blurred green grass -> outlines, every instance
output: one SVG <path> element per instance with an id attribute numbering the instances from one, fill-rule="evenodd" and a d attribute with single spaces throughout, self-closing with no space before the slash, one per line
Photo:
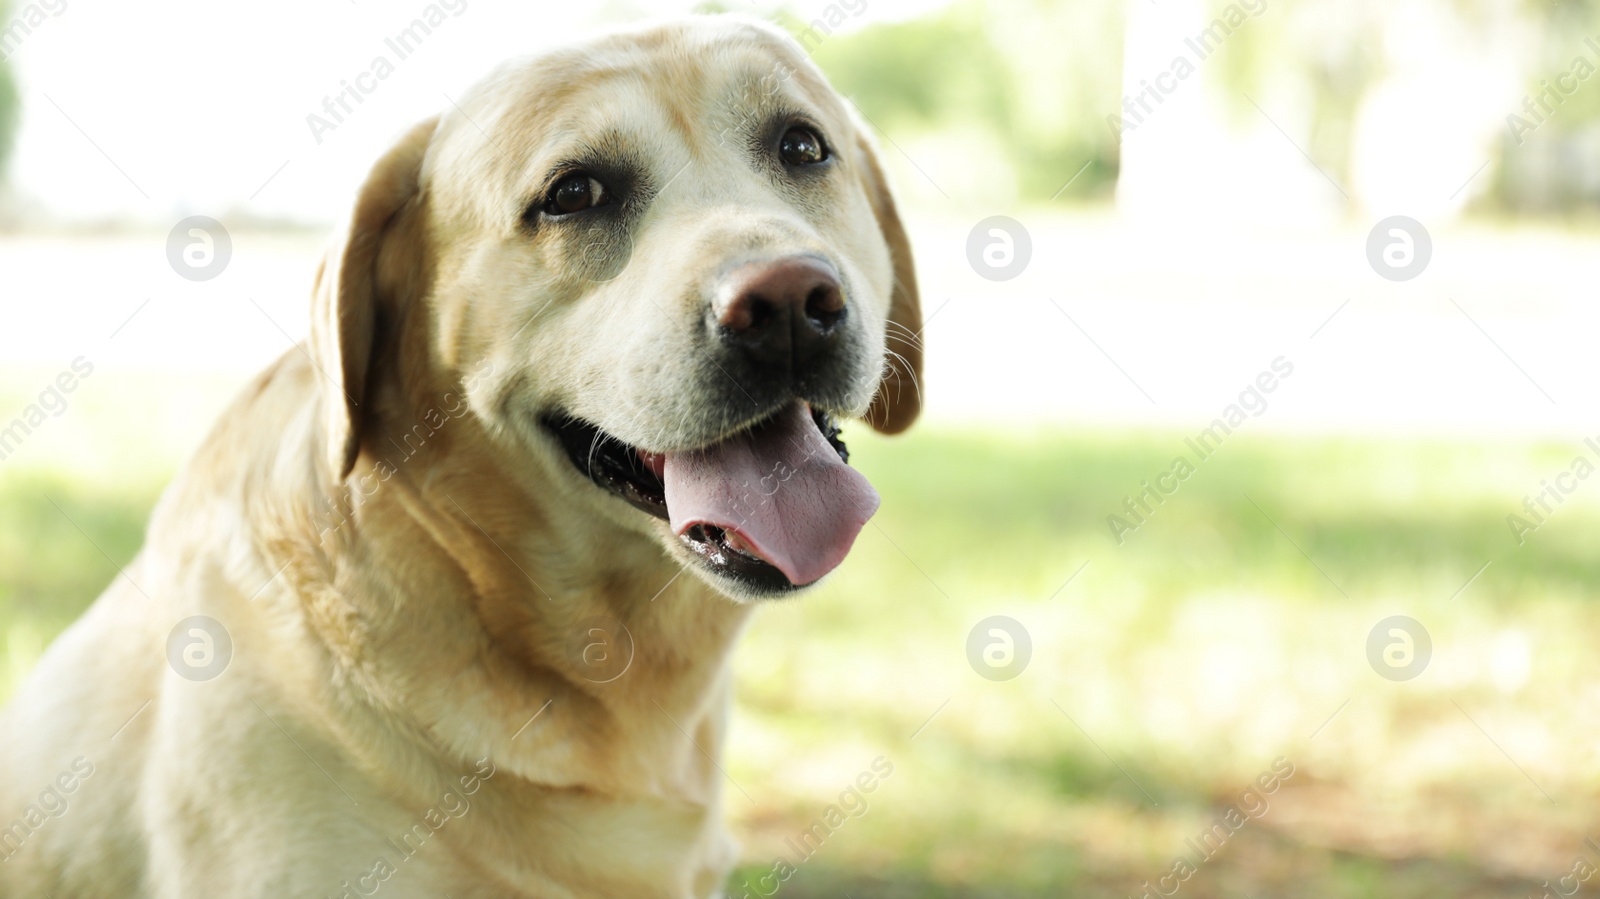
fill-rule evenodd
<path id="1" fill-rule="evenodd" d="M 1182 450 L 1182 433 L 976 427 L 927 427 L 894 441 L 850 429 L 853 460 L 883 492 L 884 506 L 837 577 L 811 597 L 762 609 L 738 655 L 738 712 L 728 756 L 728 807 L 746 854 L 735 884 L 761 876 L 877 756 L 896 769 L 780 890 L 791 897 L 1137 895 L 1279 755 L 1296 767 L 1262 819 L 1250 822 L 1180 890 L 1184 896 L 1400 897 L 1521 895 L 1570 869 L 1585 836 L 1600 835 L 1594 808 L 1600 666 L 1590 644 L 1600 570 L 1585 554 L 1600 508 L 1578 496 L 1519 548 L 1504 521 L 1543 478 L 1565 469 L 1582 447 L 1521 442 L 1235 435 L 1119 547 L 1105 517 Z M 51 637 L 72 621 L 138 549 L 149 508 L 222 399 L 208 387 L 185 400 L 186 417 L 139 407 L 130 397 L 161 395 L 161 385 L 118 386 L 81 402 L 0 468 L 0 696 L 8 695 Z M 1368 629 L 1391 613 L 1415 616 L 1432 632 L 1433 659 L 1421 678 L 1402 684 L 1380 679 L 1365 661 Z M 1033 657 L 1020 678 L 998 684 L 979 677 L 966 662 L 966 634 L 982 617 L 1013 616 L 1032 635 Z"/>
<path id="2" fill-rule="evenodd" d="M 851 822 L 783 887 L 793 896 L 1004 896 L 1135 895 L 1159 874 L 1278 755 L 1297 766 L 1262 821 L 1251 823 L 1180 889 L 1192 896 L 1505 896 L 1569 870 L 1583 837 L 1600 831 L 1592 815 L 1595 716 L 1585 711 L 1600 682 L 1585 635 L 1594 632 L 1596 568 L 1587 552 L 1597 506 L 1570 500 L 1520 548 L 1504 520 L 1543 479 L 1566 468 L 1582 447 L 1497 441 L 1236 435 L 1119 547 L 1105 518 L 1182 451 L 1182 434 L 975 428 L 917 433 L 898 441 L 850 434 L 856 461 L 886 496 L 883 510 L 836 582 L 801 606 L 764 611 L 741 653 L 741 711 L 729 773 L 765 804 L 746 778 L 788 800 L 788 815 L 748 814 L 755 858 L 776 857 L 868 759 L 884 753 L 899 766 L 861 823 Z M 992 613 L 1016 617 L 1033 635 L 1033 662 L 1015 682 L 992 683 L 975 676 L 964 659 L 967 630 Z M 1435 643 L 1429 669 L 1408 684 L 1380 679 L 1365 660 L 1367 631 L 1392 613 L 1424 622 Z"/>

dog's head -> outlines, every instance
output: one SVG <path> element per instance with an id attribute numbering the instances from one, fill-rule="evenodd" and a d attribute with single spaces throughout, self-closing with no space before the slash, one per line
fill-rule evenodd
<path id="1" fill-rule="evenodd" d="M 917 415 L 921 316 L 909 247 L 866 129 L 791 39 L 766 26 L 726 16 L 700 18 L 616 35 L 500 68 L 436 120 L 419 125 L 378 163 L 360 194 L 350 234 L 320 276 L 313 342 L 337 386 L 326 407 L 330 465 L 343 478 L 363 448 L 363 399 L 379 365 L 406 359 L 429 370 L 399 374 L 419 383 L 464 385 L 471 411 L 505 450 L 528 457 L 596 515 L 650 534 L 730 596 L 769 595 L 812 583 L 839 563 L 878 499 L 849 466 L 834 421 L 857 416 L 889 434 L 905 429 Z"/>

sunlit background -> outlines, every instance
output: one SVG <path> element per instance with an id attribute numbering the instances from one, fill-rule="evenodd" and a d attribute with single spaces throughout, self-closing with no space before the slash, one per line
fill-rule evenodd
<path id="1" fill-rule="evenodd" d="M 926 323 L 925 421 L 902 439 L 845 433 L 885 504 L 841 571 L 820 594 L 761 612 L 742 651 L 727 805 L 746 858 L 729 891 L 740 896 L 877 756 L 894 772 L 780 889 L 785 897 L 1019 897 L 1180 895 L 1198 897 L 1517 896 L 1599 889 L 1600 741 L 1600 561 L 1590 549 L 1600 514 L 1600 409 L 1593 345 L 1600 328 L 1600 4 L 1575 0 L 1102 0 L 725 2 L 718 7 L 786 26 L 875 127 L 916 247 Z M 10 149 L 0 195 L 0 429 L 77 363 L 93 370 L 0 465 L 0 699 L 139 548 L 150 506 L 235 390 L 304 335 L 314 261 L 370 164 L 406 126 L 448 106 L 495 61 L 562 43 L 588 30 L 704 4 L 438 2 L 445 19 L 331 130 L 309 124 L 429 3 L 16 0 L 0 17 L 0 145 Z M 167 232 L 190 214 L 218 218 L 233 236 L 229 268 L 207 283 L 181 279 L 166 259 Z M 997 680 L 992 615 L 1011 619 L 1014 678 Z M 1230 816 L 1241 823 L 1213 853 L 1196 851 L 1202 833 Z M 1384 259 L 1400 239 L 1419 263 L 1406 281 Z M 1191 444 L 1220 417 L 1232 433 Z M 1426 230 L 1395 236 L 1393 215 Z M 1393 615 L 1412 635 L 1396 650 Z"/>

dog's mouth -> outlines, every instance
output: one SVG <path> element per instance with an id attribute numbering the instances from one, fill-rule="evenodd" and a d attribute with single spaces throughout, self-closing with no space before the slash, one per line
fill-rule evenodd
<path id="1" fill-rule="evenodd" d="M 838 565 L 877 506 L 879 497 L 863 477 L 847 465 L 848 452 L 833 416 L 797 400 L 720 440 L 689 451 L 658 453 L 624 443 L 591 423 L 567 414 L 548 415 L 544 421 L 582 475 L 641 510 L 667 521 L 680 542 L 710 571 L 765 595 L 809 586 Z"/>

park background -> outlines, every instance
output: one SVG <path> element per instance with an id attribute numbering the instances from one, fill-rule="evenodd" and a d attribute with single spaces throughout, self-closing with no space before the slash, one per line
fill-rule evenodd
<path id="1" fill-rule="evenodd" d="M 894 771 L 780 890 L 800 898 L 1138 896 L 1232 808 L 1278 759 L 1294 771 L 1179 889 L 1191 897 L 1536 896 L 1581 861 L 1600 862 L 1600 639 L 1599 481 L 1575 475 L 1600 461 L 1594 363 L 1600 220 L 1600 4 L 1533 0 L 951 0 L 725 0 L 717 9 L 770 19 L 802 36 L 817 63 L 873 123 L 913 235 L 927 323 L 926 419 L 895 440 L 847 429 L 854 461 L 882 491 L 884 507 L 837 576 L 815 596 L 761 610 L 738 656 L 738 707 L 728 758 L 728 809 L 746 857 L 732 888 L 758 876 L 880 755 Z M 0 418 L 9 422 L 80 356 L 94 366 L 66 403 L 0 464 L 0 701 L 138 549 L 152 503 L 235 390 L 306 333 L 308 288 L 317 256 L 372 161 L 407 125 L 439 110 L 497 60 L 690 4 L 461 2 L 338 128 L 315 136 L 306 121 L 428 7 L 427 1 L 219 5 L 196 0 L 16 0 L 0 17 L 0 119 L 7 173 L 0 187 Z M 1136 530 L 1116 535 L 1107 520 L 1191 450 L 1188 443 L 1280 358 L 1293 370 Z M 179 279 L 165 258 L 173 224 L 195 213 L 222 220 L 234 239 L 230 268 L 210 283 Z M 1368 233 L 1395 214 L 1424 224 L 1433 250 L 1420 276 L 1393 282 L 1368 258 Z M 1025 629 L 1032 652 L 1020 676 L 993 681 L 968 659 L 969 633 L 997 614 Z M 1017 277 L 992 281 L 966 250 L 975 226 L 1000 214 L 1028 232 L 1032 255 Z M 1432 645 L 1419 674 L 1403 681 L 1368 657 L 1372 629 L 1395 615 L 1414 620 Z M 1529 530 L 1527 504 L 1543 491 L 1552 511 Z M 1195 46 L 1217 19 L 1228 33 Z"/>

